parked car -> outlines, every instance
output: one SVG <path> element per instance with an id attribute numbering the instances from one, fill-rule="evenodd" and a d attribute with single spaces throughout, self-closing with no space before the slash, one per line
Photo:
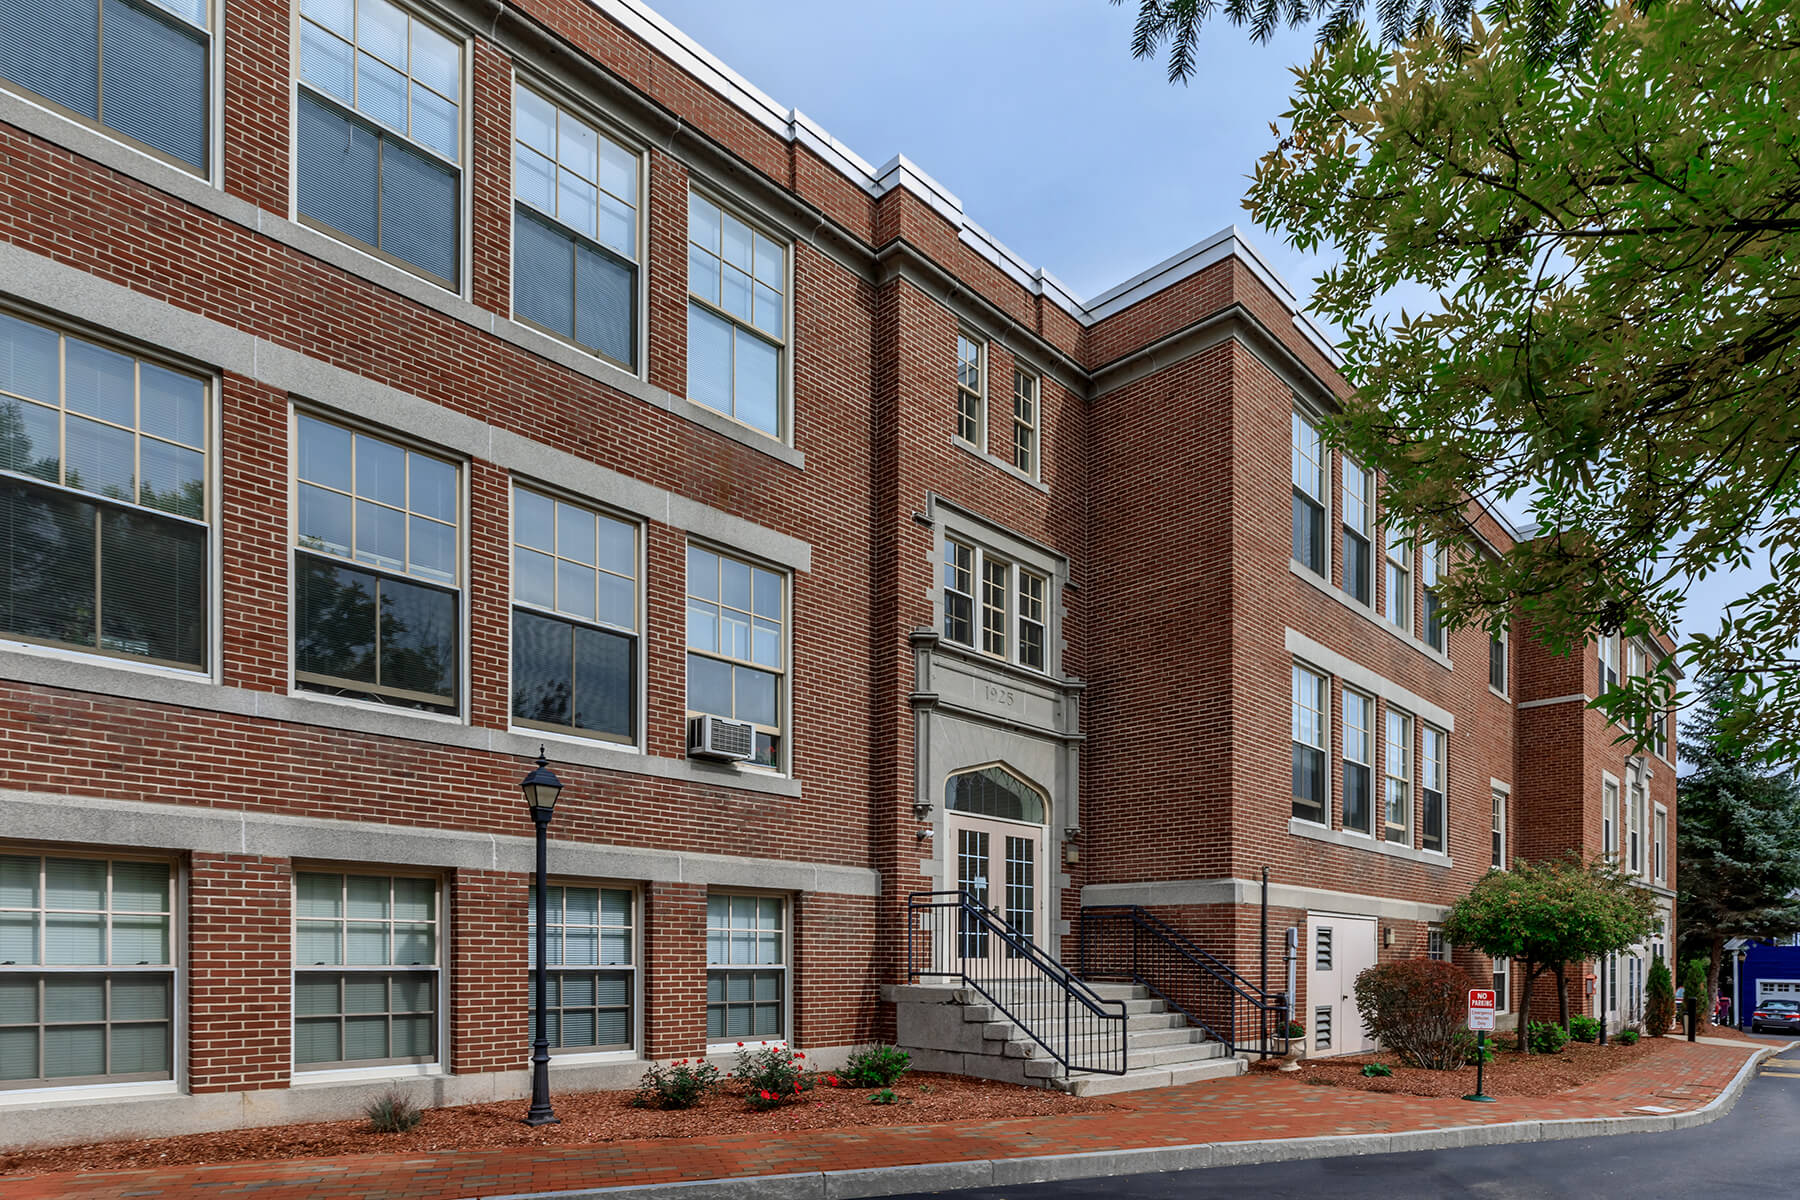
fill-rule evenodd
<path id="1" fill-rule="evenodd" d="M 1768 999 L 1758 1004 L 1751 1014 L 1750 1026 L 1751 1032 L 1800 1032 L 1800 1001 L 1781 999 Z"/>

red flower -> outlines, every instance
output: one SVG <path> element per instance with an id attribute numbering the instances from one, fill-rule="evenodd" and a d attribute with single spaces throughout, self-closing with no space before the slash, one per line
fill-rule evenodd
<path id="1" fill-rule="evenodd" d="M 799 1052 L 794 1054 L 794 1058 L 797 1060 L 801 1060 L 806 1057 L 803 1052 Z"/>
<path id="2" fill-rule="evenodd" d="M 740 1041 L 735 1044 L 740 1048 L 744 1047 L 745 1043 Z"/>
<path id="3" fill-rule="evenodd" d="M 802 1088 L 800 1081 L 796 1080 L 793 1086 L 794 1093 L 798 1096 L 801 1092 Z"/>
<path id="4" fill-rule="evenodd" d="M 761 1098 L 765 1100 L 774 1100 L 776 1097 L 769 1091 L 765 1089 L 760 1092 Z"/>

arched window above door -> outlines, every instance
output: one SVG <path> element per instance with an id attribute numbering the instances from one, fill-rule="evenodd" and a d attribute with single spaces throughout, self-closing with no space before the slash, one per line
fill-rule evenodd
<path id="1" fill-rule="evenodd" d="M 1002 767 L 990 766 L 953 775 L 947 781 L 945 806 L 948 811 L 1041 824 L 1045 819 L 1045 803 L 1042 794 L 1023 779 Z"/>

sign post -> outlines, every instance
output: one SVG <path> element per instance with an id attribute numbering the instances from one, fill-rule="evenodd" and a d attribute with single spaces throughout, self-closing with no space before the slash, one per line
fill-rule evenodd
<path id="1" fill-rule="evenodd" d="M 1483 1089 L 1485 1060 L 1487 1056 L 1487 1035 L 1494 1027 L 1496 992 L 1490 989 L 1471 989 L 1468 993 L 1468 1028 L 1478 1033 L 1477 1056 L 1477 1087 L 1475 1093 L 1463 1096 L 1465 1101 L 1492 1102 L 1494 1098 L 1485 1094 Z"/>

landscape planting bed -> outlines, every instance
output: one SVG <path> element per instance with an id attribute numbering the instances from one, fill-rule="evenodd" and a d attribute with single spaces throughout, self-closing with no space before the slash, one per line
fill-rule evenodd
<path id="1" fill-rule="evenodd" d="M 1644 1038 L 1634 1045 L 1568 1043 L 1560 1053 L 1521 1055 L 1510 1049 L 1499 1050 L 1486 1068 L 1483 1089 L 1489 1095 L 1509 1097 L 1540 1097 L 1556 1095 L 1655 1054 L 1674 1043 L 1675 1038 Z M 1425 1070 L 1403 1065 L 1398 1055 L 1378 1053 L 1345 1057 L 1307 1060 L 1301 1064 L 1301 1077 L 1306 1083 L 1375 1092 L 1431 1097 L 1453 1097 L 1475 1092 L 1477 1071 L 1473 1065 L 1454 1071 Z M 1374 1062 L 1392 1067 L 1393 1076 L 1363 1077 L 1362 1065 Z"/>

